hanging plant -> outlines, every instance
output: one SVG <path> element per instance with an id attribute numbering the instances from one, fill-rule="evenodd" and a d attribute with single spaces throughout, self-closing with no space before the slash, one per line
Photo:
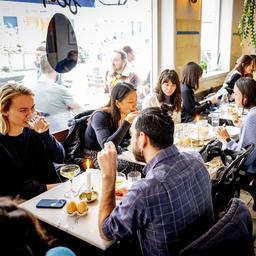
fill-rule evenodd
<path id="1" fill-rule="evenodd" d="M 254 18 L 255 16 L 256 0 L 245 0 L 244 3 L 243 9 L 243 13 L 240 20 L 238 28 L 238 32 L 240 37 L 242 41 L 249 40 L 249 44 L 252 44 L 255 49 L 256 47 L 256 41 L 255 20 Z"/>

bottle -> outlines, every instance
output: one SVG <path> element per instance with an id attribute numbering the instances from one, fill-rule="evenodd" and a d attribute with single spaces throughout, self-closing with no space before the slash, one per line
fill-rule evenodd
<path id="1" fill-rule="evenodd" d="M 228 92 L 224 92 L 221 98 L 220 103 L 221 112 L 223 113 L 227 112 L 228 104 L 229 106 Z"/>

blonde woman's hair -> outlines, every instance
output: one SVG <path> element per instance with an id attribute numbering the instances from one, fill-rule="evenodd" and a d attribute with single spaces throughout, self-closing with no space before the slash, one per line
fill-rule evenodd
<path id="1" fill-rule="evenodd" d="M 30 96 L 34 96 L 34 93 L 28 88 L 20 84 L 16 83 L 10 83 L 6 84 L 0 88 L 0 132 L 4 135 L 8 133 L 10 129 L 10 126 L 9 121 L 7 117 L 3 115 L 3 113 L 9 110 L 12 103 L 13 98 L 17 96 L 21 96 L 23 95 Z"/>

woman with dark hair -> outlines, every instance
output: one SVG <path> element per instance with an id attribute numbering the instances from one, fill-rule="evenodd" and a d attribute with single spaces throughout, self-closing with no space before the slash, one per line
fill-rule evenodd
<path id="1" fill-rule="evenodd" d="M 234 92 L 235 102 L 238 107 L 241 107 L 248 111 L 247 115 L 242 122 L 239 120 L 233 120 L 235 126 L 240 126 L 239 141 L 237 142 L 231 138 L 226 129 L 225 126 L 219 127 L 218 131 L 218 135 L 222 138 L 227 141 L 227 149 L 238 150 L 252 143 L 256 146 L 256 138 L 255 134 L 256 126 L 256 81 L 251 78 L 240 78 L 235 84 L 234 88 Z M 256 147 L 247 159 L 245 165 L 247 168 L 247 173 L 248 185 L 250 181 L 256 177 Z M 256 185 L 254 182 L 250 192 L 254 199 L 254 203 L 253 208 L 256 212 Z"/>
<path id="2" fill-rule="evenodd" d="M 177 123 L 181 122 L 181 98 L 180 83 L 178 75 L 175 70 L 166 69 L 160 74 L 155 91 L 155 92 L 148 94 L 144 99 L 142 103 L 142 109 L 148 108 L 151 107 L 159 107 L 164 103 L 165 103 L 172 107 L 171 110 L 173 112 L 172 117 L 174 122 Z"/>
<path id="3" fill-rule="evenodd" d="M 19 207 L 16 202 L 7 197 L 0 197 L 0 231 L 1 250 L 9 253 L 7 255 L 31 256 L 35 255 L 40 256 L 55 256 L 59 255 L 66 256 L 75 256 L 75 254 L 69 249 L 65 247 L 55 247 L 49 250 L 50 245 L 51 246 L 55 239 L 47 234 L 45 229 L 44 229 L 39 221 L 31 214 L 25 210 Z"/>
<path id="4" fill-rule="evenodd" d="M 115 144 L 116 147 L 121 146 L 125 139 L 129 137 L 129 130 L 132 123 L 134 119 L 138 114 L 136 110 L 137 102 L 137 96 L 135 88 L 131 84 L 124 82 L 119 83 L 112 89 L 110 99 L 106 106 L 95 111 L 92 115 L 89 121 L 88 126 L 85 132 L 84 140 L 86 149 L 84 153 L 89 154 L 92 158 L 94 162 L 94 167 L 97 168 L 98 167 L 97 158 L 97 152 L 104 148 L 104 143 L 111 141 Z M 119 169 L 123 170 L 121 166 Z"/>
<path id="5" fill-rule="evenodd" d="M 202 69 L 197 63 L 193 62 L 188 62 L 190 63 L 187 63 L 184 69 L 182 74 L 181 85 L 181 94 L 183 103 L 181 117 L 181 122 L 189 122 L 194 120 L 196 116 L 200 114 L 212 105 L 218 102 L 218 96 L 214 95 L 210 97 L 204 102 L 200 104 L 200 103 L 196 101 L 194 91 L 196 91 L 199 87 L 199 80 L 203 73 Z"/>
<path id="6" fill-rule="evenodd" d="M 229 94 L 232 94 L 234 89 L 235 82 L 242 77 L 252 77 L 253 75 L 254 65 L 254 61 L 252 56 L 248 55 L 241 55 L 243 56 L 239 57 L 234 68 L 233 69 L 228 75 L 224 82 L 223 87 L 224 88 L 226 89 Z"/>

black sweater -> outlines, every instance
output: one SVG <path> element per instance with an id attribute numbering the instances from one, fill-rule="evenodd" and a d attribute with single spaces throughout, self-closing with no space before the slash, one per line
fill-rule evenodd
<path id="1" fill-rule="evenodd" d="M 64 160 L 65 153 L 62 145 L 54 139 L 54 137 L 49 134 L 49 131 L 40 134 L 28 128 L 24 128 L 23 133 L 17 136 L 11 136 L 0 134 L 0 168 L 1 172 L 0 187 L 0 195 L 5 195 L 14 196 L 19 195 L 26 199 L 31 198 L 45 191 L 46 191 L 46 184 L 56 183 L 60 181 L 54 167 L 53 162 L 62 163 Z"/>
<path id="2" fill-rule="evenodd" d="M 128 138 L 129 134 L 128 133 L 130 127 L 130 123 L 128 121 L 124 121 L 121 126 L 117 129 L 115 128 L 110 114 L 106 112 L 100 111 L 98 111 L 93 114 L 87 128 L 85 132 L 85 146 L 87 149 L 96 150 L 100 150 L 104 147 L 104 143 L 110 141 L 114 143 L 116 147 L 120 145 L 124 139 L 124 138 Z"/>
<path id="3" fill-rule="evenodd" d="M 200 104 L 196 101 L 193 89 L 190 86 L 181 84 L 181 94 L 183 103 L 181 117 L 181 122 L 190 122 L 194 120 L 196 116 L 197 115 L 201 113 L 205 110 L 210 107 L 210 103 L 209 102 L 205 102 L 201 104 Z"/>

